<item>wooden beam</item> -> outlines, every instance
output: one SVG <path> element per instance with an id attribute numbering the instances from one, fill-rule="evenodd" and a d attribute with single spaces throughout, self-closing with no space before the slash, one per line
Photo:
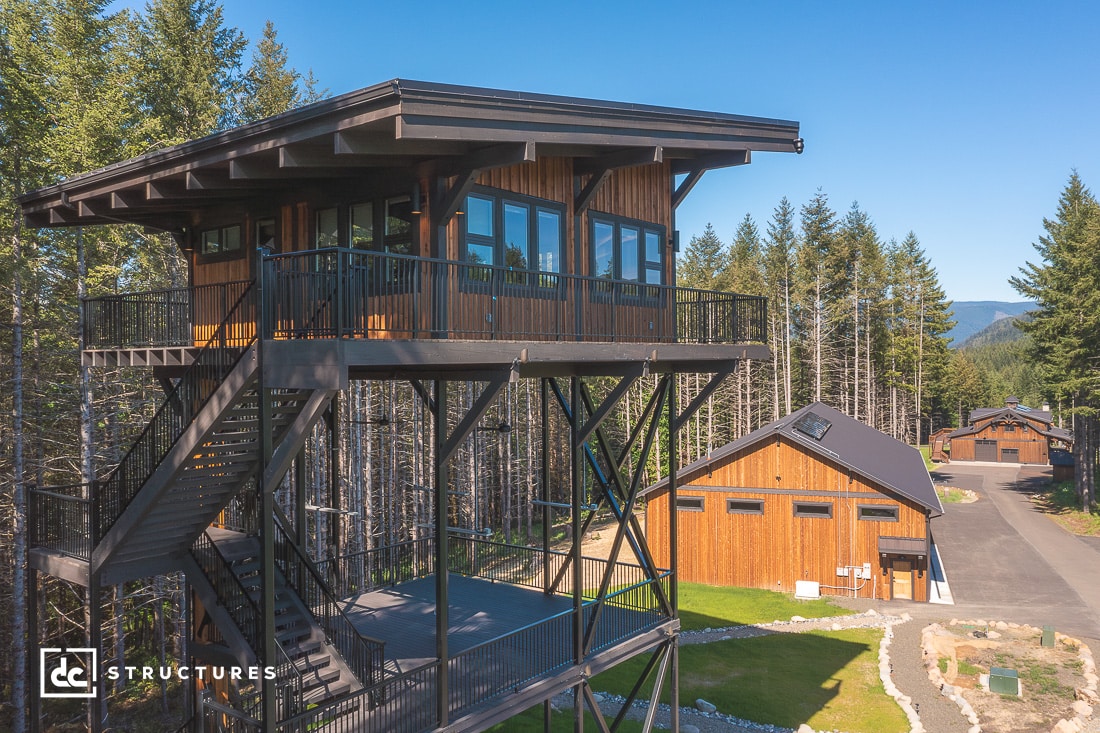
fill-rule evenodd
<path id="1" fill-rule="evenodd" d="M 383 154 L 368 155 L 350 154 L 336 155 L 328 146 L 320 147 L 314 145 L 292 145 L 279 148 L 279 167 L 283 169 L 318 168 L 366 168 L 393 167 L 406 167 L 415 165 L 420 159 L 411 155 Z"/>
<path id="2" fill-rule="evenodd" d="M 577 196 L 574 203 L 575 215 L 579 215 L 586 210 L 595 196 L 605 183 L 612 173 L 612 169 L 608 168 L 598 174 L 594 174 Z"/>
<path id="3" fill-rule="evenodd" d="M 688 173 L 686 178 L 677 186 L 672 195 L 671 205 L 674 210 L 679 206 L 694 187 L 701 179 L 706 170 L 701 168 L 692 171 Z"/>
<path id="4" fill-rule="evenodd" d="M 475 184 L 480 174 L 480 169 L 471 169 L 460 175 L 455 182 L 446 193 L 436 212 L 433 205 L 432 210 L 433 226 L 440 227 L 445 226 L 456 213 L 467 195 Z"/>
<path id="5" fill-rule="evenodd" d="M 458 155 L 465 153 L 469 144 L 440 140 L 396 140 L 393 135 L 346 130 L 334 132 L 332 151 L 335 155 L 361 155 L 366 156 L 391 155 L 431 156 Z"/>
<path id="6" fill-rule="evenodd" d="M 596 174 L 608 169 L 627 168 L 663 162 L 663 147 L 659 145 L 650 147 L 630 148 L 594 158 L 585 158 L 576 160 L 574 164 L 574 172 L 579 175 Z"/>
<path id="7" fill-rule="evenodd" d="M 693 158 L 678 159 L 672 163 L 672 174 L 690 173 L 697 170 L 703 170 L 751 164 L 751 151 L 746 149 L 703 154 Z"/>
<path id="8" fill-rule="evenodd" d="M 136 207 L 139 203 L 139 198 L 140 194 L 134 192 L 124 191 L 112 192 L 110 195 L 110 205 L 113 210 L 122 210 Z"/>

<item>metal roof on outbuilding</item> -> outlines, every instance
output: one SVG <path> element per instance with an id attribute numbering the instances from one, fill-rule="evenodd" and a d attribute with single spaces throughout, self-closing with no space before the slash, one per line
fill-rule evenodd
<path id="1" fill-rule="evenodd" d="M 936 515 L 942 514 L 943 509 L 920 451 L 820 402 L 814 402 L 781 419 L 768 424 L 714 451 L 708 456 L 680 469 L 677 473 L 677 485 L 685 484 L 738 452 L 779 435 L 797 443 L 812 453 L 844 466 L 896 494 L 913 501 Z M 665 478 L 646 489 L 644 494 L 650 494 L 667 487 L 669 479 Z M 812 434 L 821 434 L 817 440 Z"/>

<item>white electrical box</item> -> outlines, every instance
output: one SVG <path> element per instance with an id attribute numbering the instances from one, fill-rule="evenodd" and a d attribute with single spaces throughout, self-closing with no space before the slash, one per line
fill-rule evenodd
<path id="1" fill-rule="evenodd" d="M 848 577 L 849 573 L 849 569 L 846 567 L 837 567 L 836 572 L 837 577 Z"/>
<path id="2" fill-rule="evenodd" d="M 820 586 L 818 582 L 814 581 L 809 581 L 799 580 L 795 582 L 795 597 L 803 599 L 813 599 L 820 598 Z"/>
<path id="3" fill-rule="evenodd" d="M 872 574 L 871 563 L 863 563 L 863 573 L 862 577 L 865 579 L 870 579 Z"/>

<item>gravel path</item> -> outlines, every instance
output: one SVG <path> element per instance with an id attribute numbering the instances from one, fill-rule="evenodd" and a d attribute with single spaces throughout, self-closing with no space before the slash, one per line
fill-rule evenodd
<path id="1" fill-rule="evenodd" d="M 970 725 L 956 704 L 939 693 L 930 682 L 926 671 L 921 663 L 921 632 L 926 623 L 919 621 L 894 625 L 894 637 L 891 647 L 891 676 L 896 686 L 911 699 L 925 729 L 931 733 L 967 733 Z"/>

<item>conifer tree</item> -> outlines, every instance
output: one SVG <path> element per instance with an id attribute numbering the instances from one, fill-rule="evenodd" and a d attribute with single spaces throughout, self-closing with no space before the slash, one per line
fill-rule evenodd
<path id="1" fill-rule="evenodd" d="M 678 284 L 685 287 L 718 290 L 728 258 L 728 252 L 712 226 L 708 222 L 702 235 L 693 236 L 679 262 L 677 272 Z"/>
<path id="2" fill-rule="evenodd" d="M 801 235 L 796 258 L 798 266 L 798 319 L 805 351 L 803 356 L 810 381 L 803 386 L 807 401 L 832 400 L 830 378 L 827 372 L 832 354 L 834 322 L 832 316 L 839 286 L 836 228 L 837 224 L 835 214 L 828 204 L 828 197 L 819 189 L 811 201 L 801 208 Z"/>
<path id="3" fill-rule="evenodd" d="M 254 50 L 251 65 L 244 77 L 239 121 L 243 123 L 260 119 L 283 112 L 301 105 L 303 100 L 299 87 L 300 74 L 288 65 L 288 57 L 284 45 L 278 42 L 274 25 L 269 19 L 265 25 L 262 38 Z"/>
<path id="4" fill-rule="evenodd" d="M 1070 403 L 1074 432 L 1074 452 L 1077 459 L 1076 484 L 1082 509 L 1096 505 L 1094 482 L 1097 450 L 1096 441 L 1100 396 L 1097 392 L 1095 355 L 1100 352 L 1100 266 L 1095 258 L 1100 246 L 1100 205 L 1074 170 L 1060 197 L 1056 218 L 1043 221 L 1045 233 L 1034 246 L 1042 259 L 1037 263 L 1028 262 L 1010 282 L 1015 289 L 1038 304 L 1029 321 L 1019 321 L 1019 326 L 1031 336 L 1031 355 L 1044 364 L 1046 381 L 1053 396 Z"/>
<path id="5" fill-rule="evenodd" d="M 794 207 L 785 196 L 776 207 L 767 228 L 767 236 L 763 256 L 763 267 L 769 301 L 769 320 L 770 342 L 773 353 L 773 420 L 792 412 L 791 377 L 792 306 L 791 302 L 796 236 L 794 226 Z"/>

